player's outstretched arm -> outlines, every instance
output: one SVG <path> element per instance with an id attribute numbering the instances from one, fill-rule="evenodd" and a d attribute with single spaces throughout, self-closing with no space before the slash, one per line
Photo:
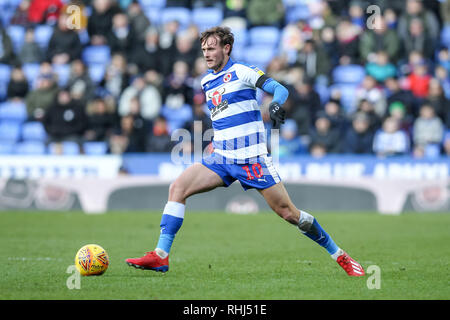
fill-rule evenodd
<path id="1" fill-rule="evenodd" d="M 282 85 L 274 79 L 268 78 L 264 83 L 261 88 L 266 92 L 273 95 L 273 99 L 269 106 L 270 117 L 272 120 L 272 126 L 275 128 L 279 128 L 280 124 L 284 123 L 285 117 L 285 111 L 282 107 L 282 105 L 287 99 L 289 93 L 287 89 Z"/>

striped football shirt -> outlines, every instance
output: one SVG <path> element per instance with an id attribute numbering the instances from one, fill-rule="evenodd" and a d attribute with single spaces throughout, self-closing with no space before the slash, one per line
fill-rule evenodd
<path id="1" fill-rule="evenodd" d="M 264 76 L 264 73 L 256 67 L 234 62 L 230 58 L 223 70 L 217 73 L 210 69 L 202 80 L 201 85 L 206 96 L 206 102 L 209 110 L 214 132 L 213 144 L 214 152 L 226 158 L 241 160 L 247 160 L 250 158 L 268 154 L 266 143 L 265 128 L 262 119 L 260 108 L 256 99 L 256 85 L 260 77 Z"/>

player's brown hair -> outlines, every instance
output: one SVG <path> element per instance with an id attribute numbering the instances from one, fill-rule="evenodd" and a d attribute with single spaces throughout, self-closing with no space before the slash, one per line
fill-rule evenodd
<path id="1" fill-rule="evenodd" d="M 228 44 L 230 45 L 230 49 L 229 54 L 230 56 L 232 51 L 234 40 L 234 36 L 229 27 L 223 27 L 217 26 L 208 29 L 201 33 L 200 39 L 200 43 L 202 44 L 211 36 L 216 36 L 218 37 L 220 41 L 220 45 L 223 47 Z"/>

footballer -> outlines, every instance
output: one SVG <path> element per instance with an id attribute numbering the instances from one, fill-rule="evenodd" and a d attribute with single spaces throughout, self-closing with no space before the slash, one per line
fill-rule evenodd
<path id="1" fill-rule="evenodd" d="M 298 227 L 299 231 L 326 249 L 330 255 L 346 272 L 350 276 L 361 276 L 365 274 L 362 266 L 337 245 L 312 215 L 302 210 L 297 209 L 291 200 L 268 154 L 265 131 L 260 109 L 256 99 L 256 89 L 260 88 L 273 97 L 269 107 L 270 117 L 275 128 L 284 123 L 285 111 L 282 107 L 288 96 L 288 90 L 275 80 L 256 67 L 233 61 L 230 57 L 233 48 L 234 38 L 228 27 L 213 27 L 203 32 L 200 39 L 202 52 L 209 70 L 200 83 L 206 96 L 207 105 L 211 113 L 211 118 L 214 131 L 213 146 L 214 151 L 200 163 L 196 163 L 187 168 L 169 187 L 168 201 L 165 205 L 161 220 L 159 240 L 154 250 L 146 253 L 143 257 L 126 259 L 127 264 L 137 268 L 165 272 L 169 270 L 169 254 L 176 234 L 182 225 L 184 218 L 186 201 L 190 196 L 220 187 L 227 187 L 235 181 L 239 181 L 244 190 L 255 188 L 264 198 L 272 210 L 289 223 Z"/>

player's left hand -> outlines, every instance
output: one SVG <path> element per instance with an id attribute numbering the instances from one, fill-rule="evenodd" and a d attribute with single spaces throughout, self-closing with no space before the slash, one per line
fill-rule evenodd
<path id="1" fill-rule="evenodd" d="M 270 117 L 272 121 L 272 127 L 275 128 L 279 128 L 281 124 L 284 124 L 286 111 L 282 108 L 280 104 L 276 102 L 271 102 L 269 106 L 269 109 Z"/>

